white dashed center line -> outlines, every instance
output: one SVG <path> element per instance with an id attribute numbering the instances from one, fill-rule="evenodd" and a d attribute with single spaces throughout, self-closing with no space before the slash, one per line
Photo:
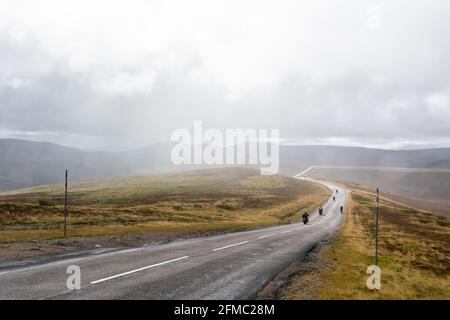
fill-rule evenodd
<path id="1" fill-rule="evenodd" d="M 135 273 L 141 271 L 152 268 L 165 265 L 174 262 L 189 258 L 189 256 L 184 256 L 182 257 L 162 262 L 144 267 L 126 272 L 105 278 L 98 280 L 90 282 L 91 284 L 95 284 L 110 280 L 117 278 Z M 248 243 L 249 241 L 240 242 L 221 247 L 213 249 L 211 250 L 214 252 L 241 245 Z M 300 230 L 306 227 L 308 227 L 311 225 L 303 225 L 303 226 L 293 229 L 282 231 L 281 234 L 284 234 Z M 263 239 L 277 235 L 277 233 L 269 234 L 258 237 L 257 239 Z M 326 214 L 323 218 L 322 216 L 318 224 L 324 223 L 322 222 L 327 219 L 329 214 Z M 95 252 L 98 254 L 110 249 L 106 249 L 103 251 Z M 135 249 L 136 251 L 140 249 Z"/>
<path id="2" fill-rule="evenodd" d="M 184 256 L 182 257 L 170 260 L 155 264 L 144 267 L 126 272 L 116 275 L 98 280 L 90 282 L 91 284 L 95 284 L 110 280 L 124 276 L 131 274 L 148 269 L 168 264 L 177 261 L 189 258 L 189 256 Z"/>
<path id="3" fill-rule="evenodd" d="M 222 247 L 213 249 L 212 251 L 218 251 L 232 247 L 244 244 L 250 242 L 248 241 L 245 241 L 237 243 Z"/>
<path id="4" fill-rule="evenodd" d="M 262 236 L 257 239 L 262 239 L 270 237 L 275 235 L 277 234 L 270 234 L 268 235 Z"/>

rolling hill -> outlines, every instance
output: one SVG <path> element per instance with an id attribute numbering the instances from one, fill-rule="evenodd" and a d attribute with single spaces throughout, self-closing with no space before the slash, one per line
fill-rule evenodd
<path id="1" fill-rule="evenodd" d="M 120 152 L 102 152 L 85 151 L 44 142 L 36 142 L 12 139 L 0 139 L 0 191 L 11 190 L 26 187 L 63 182 L 65 168 L 70 170 L 70 180 L 94 179 L 108 177 L 135 175 L 156 172 L 172 171 L 181 167 L 171 165 L 170 157 L 171 143 L 155 144 L 143 149 Z M 350 147 L 322 146 L 296 146 L 282 145 L 280 149 L 280 159 L 281 173 L 288 174 L 295 174 L 313 165 L 356 166 L 385 167 L 432 168 L 450 168 L 450 148 L 415 150 L 403 150 L 399 151 Z"/>
<path id="2" fill-rule="evenodd" d="M 59 183 L 63 181 L 65 168 L 70 170 L 70 180 L 79 180 L 139 174 L 144 170 L 158 168 L 169 163 L 170 157 L 169 151 L 165 150 L 166 146 L 162 145 L 156 145 L 140 150 L 124 152 L 89 152 L 44 142 L 37 142 L 9 139 L 0 139 L 0 191 L 10 190 L 20 188 L 46 184 Z"/>
<path id="3" fill-rule="evenodd" d="M 281 167 L 285 170 L 295 173 L 314 165 L 323 166 L 353 166 L 376 167 L 392 167 L 415 168 L 450 168 L 450 148 L 445 148 L 414 150 L 394 150 L 372 149 L 357 147 L 319 146 L 282 146 L 280 150 L 281 160 Z"/>
<path id="4" fill-rule="evenodd" d="M 246 168 L 226 168 L 222 169 L 197 170 L 180 173 L 140 176 L 73 182 L 70 186 L 69 198 L 70 210 L 70 236 L 100 236 L 116 234 L 147 232 L 190 234 L 245 229 L 292 222 L 298 220 L 303 212 L 317 207 L 329 198 L 331 192 L 324 186 L 280 175 L 270 176 L 259 175 L 259 171 Z M 60 238 L 64 207 L 64 188 L 62 184 L 41 186 L 4 193 L 0 193 L 0 243 L 18 240 L 30 240 Z"/>

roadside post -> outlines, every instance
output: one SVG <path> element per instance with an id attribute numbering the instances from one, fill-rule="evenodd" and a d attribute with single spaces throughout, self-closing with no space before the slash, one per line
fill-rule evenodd
<path id="1" fill-rule="evenodd" d="M 68 237 L 67 236 L 67 195 L 68 197 L 67 190 L 67 186 L 68 174 L 68 170 L 66 170 L 65 173 L 65 192 L 64 209 L 64 238 Z"/>
<path id="2" fill-rule="evenodd" d="M 378 266 L 378 248 L 379 230 L 379 188 L 377 188 L 376 201 L 376 237 L 375 242 L 376 240 L 375 247 L 375 261 L 374 265 Z"/>

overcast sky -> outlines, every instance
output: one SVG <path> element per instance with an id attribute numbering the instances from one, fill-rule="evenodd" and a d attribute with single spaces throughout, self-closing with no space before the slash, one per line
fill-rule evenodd
<path id="1" fill-rule="evenodd" d="M 172 131 L 179 127 L 192 128 L 193 120 L 202 120 L 207 128 L 279 128 L 282 139 L 288 143 L 355 145 L 388 148 L 450 147 L 450 0 L 388 0 L 240 1 L 171 1 L 132 0 L 122 1 L 0 0 L 0 138 L 10 137 L 48 141 L 89 149 L 129 149 L 169 140 Z"/>

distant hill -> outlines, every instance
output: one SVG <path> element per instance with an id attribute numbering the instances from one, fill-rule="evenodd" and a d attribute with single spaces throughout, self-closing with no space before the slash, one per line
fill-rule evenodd
<path id="1" fill-rule="evenodd" d="M 125 152 L 90 152 L 43 142 L 37 142 L 9 139 L 0 139 L 0 191 L 8 190 L 45 184 L 59 183 L 63 181 L 65 168 L 70 170 L 70 180 L 78 180 L 138 174 L 143 170 L 169 164 L 170 154 L 165 158 L 167 152 L 163 151 L 164 147 L 157 145 L 140 150 Z"/>
<path id="2" fill-rule="evenodd" d="M 280 150 L 280 158 L 281 166 L 285 171 L 294 173 L 305 169 L 313 165 L 348 166 L 390 167 L 423 168 L 450 168 L 450 148 L 446 148 L 415 150 L 401 150 L 397 151 L 393 150 L 373 149 L 354 147 L 316 146 L 282 146 Z"/>
<path id="3" fill-rule="evenodd" d="M 170 157 L 171 143 L 156 144 L 139 150 L 120 152 L 89 152 L 44 142 L 36 142 L 12 139 L 0 139 L 0 191 L 10 190 L 20 188 L 45 184 L 59 183 L 63 181 L 64 170 L 69 168 L 71 180 L 77 180 L 140 174 L 162 170 L 168 171 L 176 168 L 171 165 Z M 280 151 L 281 173 L 292 174 L 297 173 L 312 165 L 406 167 L 429 168 L 450 168 L 450 148 L 419 150 L 397 151 L 349 147 L 321 146 L 281 146 Z"/>

